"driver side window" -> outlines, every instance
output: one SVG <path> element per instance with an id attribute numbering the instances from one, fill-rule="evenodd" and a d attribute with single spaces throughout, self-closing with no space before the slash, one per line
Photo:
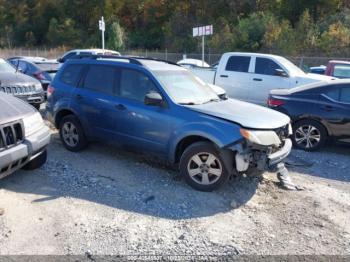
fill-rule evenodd
<path id="1" fill-rule="evenodd" d="M 277 63 L 270 59 L 266 58 L 261 58 L 257 57 L 256 60 L 255 68 L 255 72 L 256 74 L 269 75 L 273 76 L 276 75 L 276 69 L 284 70 L 277 64 Z"/>
<path id="2" fill-rule="evenodd" d="M 144 101 L 146 94 L 152 91 L 157 91 L 157 89 L 151 79 L 143 73 L 135 70 L 126 69 L 122 69 L 121 71 L 120 82 L 120 96 L 123 97 L 135 100 L 142 102 L 144 102 Z"/>

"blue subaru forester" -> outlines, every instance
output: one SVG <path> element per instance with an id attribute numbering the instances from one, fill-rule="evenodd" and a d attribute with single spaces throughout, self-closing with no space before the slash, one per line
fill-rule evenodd
<path id="1" fill-rule="evenodd" d="M 292 145 L 289 136 L 291 131 L 289 118 L 285 115 L 267 108 L 232 99 L 221 99 L 211 87 L 185 69 L 169 62 L 145 58 L 92 56 L 88 58 L 67 61 L 60 69 L 48 90 L 47 114 L 50 121 L 58 128 L 63 145 L 69 150 L 74 152 L 84 149 L 91 140 L 99 140 L 113 142 L 161 157 L 173 164 L 178 164 L 182 176 L 193 188 L 203 191 L 212 191 L 227 181 L 230 175 L 274 168 L 280 162 L 290 153 Z"/>

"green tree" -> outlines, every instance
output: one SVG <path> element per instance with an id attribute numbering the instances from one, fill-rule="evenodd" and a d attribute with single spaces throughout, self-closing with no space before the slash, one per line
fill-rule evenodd
<path id="1" fill-rule="evenodd" d="M 123 29 L 120 25 L 119 22 L 115 21 L 116 22 L 113 22 L 109 28 L 110 28 L 107 33 L 107 47 L 114 50 L 122 50 L 124 47 L 125 38 L 125 34 Z"/>

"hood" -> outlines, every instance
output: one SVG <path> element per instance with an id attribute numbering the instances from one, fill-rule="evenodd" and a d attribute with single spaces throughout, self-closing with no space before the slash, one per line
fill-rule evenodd
<path id="1" fill-rule="evenodd" d="M 0 114 L 0 124 L 3 124 L 21 119 L 22 118 L 26 115 L 28 114 L 35 113 L 36 111 L 33 107 L 21 100 L 17 98 L 7 94 L 0 92 L 0 103 L 1 107 Z"/>
<path id="2" fill-rule="evenodd" d="M 273 129 L 281 127 L 288 124 L 290 122 L 290 118 L 288 116 L 271 109 L 238 100 L 233 99 L 229 99 L 223 101 L 207 103 L 208 104 L 194 105 L 185 106 L 190 109 L 204 114 L 209 115 L 230 121 L 238 124 L 242 126 L 247 128 L 258 129 Z"/>
<path id="3" fill-rule="evenodd" d="M 31 85 L 35 84 L 39 84 L 41 83 L 37 80 L 31 77 L 26 75 L 19 72 L 16 73 L 0 72 L 0 86 L 13 85 L 21 85 L 26 84 Z"/>

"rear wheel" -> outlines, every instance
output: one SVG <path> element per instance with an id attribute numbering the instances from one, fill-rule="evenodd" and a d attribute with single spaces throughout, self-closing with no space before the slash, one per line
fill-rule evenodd
<path id="1" fill-rule="evenodd" d="M 59 131 L 61 140 L 66 148 L 67 149 L 71 151 L 76 152 L 80 151 L 83 149 L 87 146 L 87 140 L 85 134 L 81 125 L 80 122 L 76 116 L 72 115 L 68 115 L 63 118 L 60 123 L 59 127 Z"/>
<path id="2" fill-rule="evenodd" d="M 307 120 L 303 120 L 296 122 L 293 126 L 293 137 L 292 135 L 294 145 L 298 148 L 307 151 L 314 151 L 318 150 L 324 146 L 327 139 L 327 132 L 324 126 L 318 122 L 310 119 L 305 119 Z"/>
<path id="3" fill-rule="evenodd" d="M 197 190 L 209 192 L 214 190 L 220 187 L 223 183 L 227 181 L 229 175 L 225 167 L 223 160 L 220 156 L 219 152 L 213 144 L 208 142 L 198 142 L 193 144 L 186 149 L 182 155 L 180 162 L 180 171 L 186 182 L 192 187 Z"/>

